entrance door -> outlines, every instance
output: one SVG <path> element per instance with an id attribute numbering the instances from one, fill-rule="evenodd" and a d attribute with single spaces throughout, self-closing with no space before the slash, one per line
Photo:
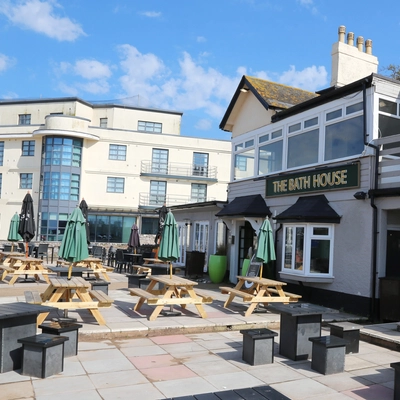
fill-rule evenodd
<path id="1" fill-rule="evenodd" d="M 242 272 L 243 259 L 244 260 L 248 254 L 249 248 L 252 247 L 254 253 L 254 231 L 251 225 L 248 221 L 245 221 L 245 226 L 241 226 L 239 232 L 239 244 L 238 249 L 239 253 L 238 260 L 238 266 L 237 270 L 239 271 L 240 276 Z"/>
<path id="2" fill-rule="evenodd" d="M 386 262 L 386 277 L 400 277 L 400 231 L 388 230 L 387 233 L 387 241 Z"/>

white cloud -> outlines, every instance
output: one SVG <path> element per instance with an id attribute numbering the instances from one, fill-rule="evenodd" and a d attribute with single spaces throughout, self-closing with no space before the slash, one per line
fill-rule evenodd
<path id="1" fill-rule="evenodd" d="M 16 62 L 16 60 L 5 55 L 0 53 L 0 73 L 12 67 Z"/>
<path id="2" fill-rule="evenodd" d="M 196 38 L 197 42 L 202 43 L 207 41 L 205 37 L 201 36 L 199 36 Z"/>
<path id="3" fill-rule="evenodd" d="M 212 121 L 208 119 L 199 119 L 195 125 L 195 128 L 201 130 L 206 131 L 212 129 L 214 124 L 213 121 Z"/>
<path id="4" fill-rule="evenodd" d="M 85 92 L 97 95 L 100 94 L 104 94 L 109 92 L 109 85 L 107 81 L 105 80 L 100 80 L 96 81 L 93 81 L 85 83 L 77 83 L 76 86 L 79 89 Z"/>
<path id="5" fill-rule="evenodd" d="M 112 74 L 112 73 L 108 65 L 107 65 L 95 60 L 91 60 L 83 59 L 84 60 L 79 60 L 75 62 L 74 69 L 75 73 L 80 76 L 86 79 L 94 79 L 109 78 Z"/>
<path id="6" fill-rule="evenodd" d="M 138 14 L 151 18 L 157 18 L 161 16 L 162 14 L 161 12 L 149 11 L 143 11 L 145 12 L 141 12 Z"/>
<path id="7" fill-rule="evenodd" d="M 4 14 L 10 21 L 16 25 L 45 35 L 51 38 L 61 41 L 73 41 L 85 34 L 80 25 L 72 21 L 68 18 L 56 14 L 55 8 L 62 8 L 55 0 L 23 0 L 15 1 L 3 0 L 0 4 L 0 13 Z"/>
<path id="8" fill-rule="evenodd" d="M 315 91 L 325 86 L 328 82 L 328 74 L 324 66 L 320 66 L 318 67 L 314 66 L 308 67 L 300 71 L 296 71 L 295 66 L 290 66 L 289 70 L 280 75 L 279 82 L 288 85 L 310 91 Z"/>

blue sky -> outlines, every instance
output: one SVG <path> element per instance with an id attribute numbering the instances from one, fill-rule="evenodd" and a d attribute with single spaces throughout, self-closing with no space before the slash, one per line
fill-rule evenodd
<path id="1" fill-rule="evenodd" d="M 183 112 L 181 135 L 230 140 L 230 134 L 219 129 L 219 124 L 242 76 L 246 74 L 312 91 L 329 87 L 331 68 L 331 47 L 338 39 L 338 26 L 345 25 L 346 31 L 373 41 L 373 54 L 379 58 L 379 73 L 390 64 L 400 64 L 400 2 L 396 0 L 383 0 L 374 3 L 361 1 L 334 0 L 77 0 L 0 0 L 0 99 L 50 98 L 76 96 L 88 101 L 118 100 L 136 106 L 170 109 Z"/>

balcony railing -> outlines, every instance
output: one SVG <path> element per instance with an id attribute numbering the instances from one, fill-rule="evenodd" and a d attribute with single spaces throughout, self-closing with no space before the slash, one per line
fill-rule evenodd
<path id="1" fill-rule="evenodd" d="M 379 175 L 378 182 L 378 188 L 381 189 L 399 187 L 400 185 L 400 135 L 394 135 L 382 138 L 373 141 L 375 145 L 381 146 L 382 150 L 380 150 Z"/>
<path id="2" fill-rule="evenodd" d="M 179 195 L 152 195 L 148 193 L 139 193 L 139 208 L 157 208 L 163 206 L 164 203 L 166 203 L 166 206 L 169 207 L 176 205 L 194 203 L 209 201 L 215 200 L 215 198 L 192 198 L 191 196 Z"/>
<path id="3" fill-rule="evenodd" d="M 217 180 L 217 167 L 207 166 L 203 166 L 191 164 L 179 163 L 169 163 L 167 164 L 155 163 L 150 160 L 142 160 L 141 163 L 141 175 L 158 176 L 189 177 L 196 179 L 210 179 Z"/>

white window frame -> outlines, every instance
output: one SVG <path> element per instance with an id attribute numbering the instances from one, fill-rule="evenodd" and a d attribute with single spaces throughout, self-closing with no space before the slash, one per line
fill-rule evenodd
<path id="1" fill-rule="evenodd" d="M 303 224 L 284 224 L 283 229 L 282 263 L 280 272 L 279 273 L 282 278 L 300 281 L 313 282 L 323 282 L 330 283 L 334 280 L 333 270 L 334 230 L 334 224 L 301 223 Z M 311 244 L 312 240 L 326 240 L 330 242 L 329 253 L 329 269 L 328 273 L 318 273 L 310 271 L 311 259 Z M 303 228 L 304 230 L 302 262 L 302 268 L 296 268 L 296 261 L 301 261 L 296 259 L 296 247 L 295 240 L 293 240 L 292 247 L 290 268 L 285 268 L 286 240 L 287 228 L 291 228 L 295 231 L 298 228 Z M 314 234 L 314 228 L 328 228 L 328 235 L 320 235 Z"/>

